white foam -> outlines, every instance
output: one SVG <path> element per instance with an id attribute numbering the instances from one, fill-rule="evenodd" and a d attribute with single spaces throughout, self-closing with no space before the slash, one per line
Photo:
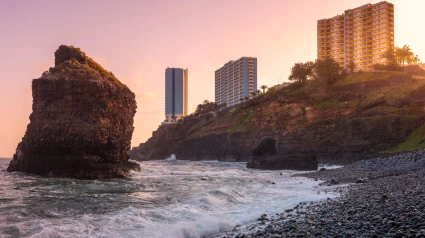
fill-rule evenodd
<path id="1" fill-rule="evenodd" d="M 291 177 L 296 171 L 268 171 L 245 169 L 246 163 L 200 162 L 195 162 L 174 160 L 172 161 L 153 161 L 141 162 L 142 171 L 132 175 L 133 179 L 129 181 L 116 180 L 112 181 L 94 181 L 89 183 L 76 181 L 66 186 L 67 191 L 79 190 L 81 194 L 88 191 L 96 197 L 97 193 L 104 198 L 109 196 L 110 202 L 119 203 L 129 199 L 134 204 L 111 212 L 100 214 L 87 214 L 70 217 L 19 222 L 13 225 L 19 227 L 20 232 L 30 237 L 163 237 L 167 238 L 200 237 L 204 235 L 211 235 L 231 229 L 238 224 L 250 222 L 254 220 L 264 213 L 272 214 L 294 206 L 300 202 L 321 200 L 337 195 L 325 192 L 323 187 L 318 186 L 318 181 L 300 177 Z M 50 192 L 59 190 L 63 192 L 60 183 L 54 186 L 50 184 L 39 189 L 44 189 Z M 20 196 L 26 196 L 21 192 Z"/>
<path id="2" fill-rule="evenodd" d="M 171 156 L 164 160 L 167 161 L 173 161 L 177 160 L 176 157 L 175 153 L 174 155 L 173 153 Z"/>

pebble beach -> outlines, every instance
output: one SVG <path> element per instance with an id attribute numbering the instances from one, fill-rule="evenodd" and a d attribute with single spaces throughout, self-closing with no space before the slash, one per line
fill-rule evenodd
<path id="1" fill-rule="evenodd" d="M 291 209 L 287 209 L 274 214 L 263 214 L 252 224 L 236 226 L 232 231 L 216 235 L 212 237 L 252 238 L 265 237 L 275 238 L 284 237 L 407 237 L 425 237 L 425 149 L 414 152 L 407 152 L 388 157 L 361 161 L 336 169 L 324 169 L 314 172 L 295 175 L 322 181 L 321 186 L 327 186 L 340 193 L 340 197 L 319 202 L 301 203 Z"/>

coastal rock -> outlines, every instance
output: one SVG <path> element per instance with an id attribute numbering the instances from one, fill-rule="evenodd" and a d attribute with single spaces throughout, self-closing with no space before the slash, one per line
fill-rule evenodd
<path id="1" fill-rule="evenodd" d="M 316 156 L 312 154 L 296 154 L 283 156 L 277 155 L 276 145 L 276 141 L 270 138 L 266 138 L 253 150 L 251 154 L 251 158 L 247 164 L 247 168 L 252 168 L 272 170 L 317 170 L 318 166 L 318 162 Z"/>
<path id="2" fill-rule="evenodd" d="M 293 154 L 291 155 L 286 155 L 282 156 L 278 155 L 255 157 L 248 161 L 247 168 L 252 168 L 270 170 L 299 170 L 304 171 L 313 170 L 317 170 L 318 166 L 318 162 L 317 157 L 313 154 Z"/>
<path id="3" fill-rule="evenodd" d="M 260 145 L 253 150 L 252 155 L 254 157 L 270 155 L 276 155 L 277 150 L 276 149 L 276 142 L 275 140 L 270 138 L 267 138 L 263 140 Z"/>
<path id="4" fill-rule="evenodd" d="M 77 48 L 62 45 L 55 53 L 55 66 L 32 82 L 33 110 L 25 135 L 19 144 L 7 170 L 10 172 L 17 171 L 37 174 L 45 176 L 78 178 L 79 179 L 95 179 L 121 177 L 125 177 L 131 169 L 140 170 L 140 166 L 133 162 L 129 162 L 130 143 L 133 131 L 133 118 L 136 112 L 135 94 L 119 81 L 112 73 L 107 71 Z"/>

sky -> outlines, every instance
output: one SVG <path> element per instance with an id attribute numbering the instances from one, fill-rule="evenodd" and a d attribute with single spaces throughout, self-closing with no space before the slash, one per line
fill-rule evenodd
<path id="1" fill-rule="evenodd" d="M 378 0 L 212 0 L 122 0 L 85 0 L 63 1 L 37 0 L 0 0 L 0 157 L 12 157 L 25 132 L 32 106 L 31 82 L 54 64 L 54 51 L 62 44 L 78 47 L 108 70 L 112 72 L 135 93 L 138 107 L 135 119 L 132 146 L 136 146 L 148 139 L 164 119 L 164 74 L 167 67 L 189 68 L 189 113 L 193 112 L 204 99 L 214 101 L 214 71 L 229 61 L 245 56 L 257 57 L 258 85 L 272 86 L 287 80 L 291 66 L 297 62 L 303 62 L 316 59 L 316 20 L 334 16 L 367 3 L 378 3 Z M 425 63 L 425 0 L 389 0 L 395 7 L 395 46 L 407 44 Z"/>

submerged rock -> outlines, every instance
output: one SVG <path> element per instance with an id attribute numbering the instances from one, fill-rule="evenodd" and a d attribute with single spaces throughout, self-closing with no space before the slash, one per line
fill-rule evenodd
<path id="1" fill-rule="evenodd" d="M 27 172 L 45 176 L 66 177 L 85 179 L 95 179 L 121 177 L 125 177 L 131 169 L 140 170 L 140 165 L 129 161 L 130 142 L 134 128 L 133 120 L 137 107 L 134 94 L 111 73 L 107 71 L 77 48 L 62 45 L 55 53 L 55 66 L 32 82 L 33 110 L 25 135 L 17 147 L 16 152 L 7 170 L 10 172 L 15 171 Z"/>

